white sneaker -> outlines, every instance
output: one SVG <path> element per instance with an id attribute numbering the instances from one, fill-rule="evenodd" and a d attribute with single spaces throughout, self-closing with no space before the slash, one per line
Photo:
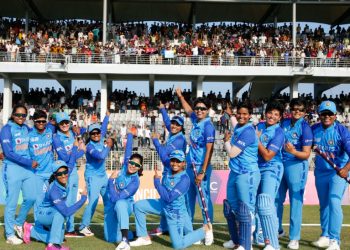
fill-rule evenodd
<path id="1" fill-rule="evenodd" d="M 19 245 L 23 243 L 23 241 L 16 236 L 15 235 L 11 235 L 13 236 L 8 237 L 6 241 L 6 243 L 13 245 Z"/>
<path id="2" fill-rule="evenodd" d="M 203 244 L 201 240 L 198 241 L 193 243 L 193 245 L 202 245 Z"/>
<path id="3" fill-rule="evenodd" d="M 115 250 L 130 250 L 130 245 L 125 241 L 121 241 L 118 246 L 117 246 Z"/>
<path id="4" fill-rule="evenodd" d="M 295 249 L 293 250 L 299 249 L 299 241 L 297 240 L 290 240 L 290 241 L 287 247 L 289 249 Z"/>
<path id="5" fill-rule="evenodd" d="M 330 239 L 330 242 L 329 247 L 325 250 L 340 250 L 340 247 L 337 241 L 337 240 L 332 239 L 331 241 Z"/>
<path id="6" fill-rule="evenodd" d="M 89 227 L 85 227 L 79 231 L 80 233 L 85 235 L 87 237 L 94 236 L 94 234 Z"/>
<path id="7" fill-rule="evenodd" d="M 320 248 L 326 248 L 330 246 L 330 239 L 328 237 L 322 236 L 316 241 L 312 242 L 312 245 Z"/>
<path id="8" fill-rule="evenodd" d="M 223 243 L 223 247 L 228 249 L 232 249 L 236 246 L 235 245 L 232 240 L 228 240 L 230 241 L 227 241 Z"/>
<path id="9" fill-rule="evenodd" d="M 138 246 L 142 246 L 151 245 L 152 243 L 153 242 L 149 239 L 142 237 L 138 237 L 135 241 L 131 241 L 130 244 L 130 246 L 136 247 Z"/>
<path id="10" fill-rule="evenodd" d="M 15 225 L 14 228 L 15 232 L 16 232 L 18 237 L 21 239 L 23 238 L 23 227 L 21 226 Z"/>
<path id="11" fill-rule="evenodd" d="M 213 230 L 212 229 L 207 231 L 206 230 L 205 235 L 204 244 L 207 246 L 209 246 L 213 244 L 214 240 Z"/>
<path id="12" fill-rule="evenodd" d="M 272 245 L 269 244 L 267 245 L 262 249 L 265 250 L 276 250 Z"/>

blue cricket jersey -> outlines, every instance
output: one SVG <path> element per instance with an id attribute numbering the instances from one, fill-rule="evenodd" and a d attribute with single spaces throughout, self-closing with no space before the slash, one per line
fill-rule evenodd
<path id="1" fill-rule="evenodd" d="M 265 122 L 262 122 L 258 124 L 257 129 L 262 132 L 259 139 L 263 146 L 269 150 L 270 150 L 276 153 L 274 157 L 269 161 L 265 161 L 261 155 L 259 153 L 258 158 L 258 163 L 260 170 L 267 170 L 270 168 L 274 168 L 274 165 L 278 164 L 282 164 L 282 155 L 281 150 L 283 146 L 284 142 L 284 134 L 282 129 L 278 123 L 274 125 L 267 127 Z"/>
<path id="2" fill-rule="evenodd" d="M 28 146 L 29 142 L 29 134 L 30 128 L 24 124 L 21 126 L 10 120 L 6 125 L 2 128 L 0 136 L 1 140 L 1 144 L 5 158 L 4 161 L 5 164 L 16 164 L 26 168 L 32 170 L 32 164 L 33 160 L 31 159 Z"/>
<path id="3" fill-rule="evenodd" d="M 313 138 L 313 144 L 317 147 L 324 152 L 329 153 L 333 153 L 334 157 L 333 161 L 338 167 L 343 168 L 349 160 L 350 152 L 350 134 L 347 128 L 337 122 L 336 121 L 333 125 L 325 129 L 323 127 L 321 123 L 316 124 L 312 126 Z M 316 154 L 315 165 L 316 166 L 315 171 L 334 171 L 333 169 L 320 155 Z"/>
<path id="4" fill-rule="evenodd" d="M 206 146 L 207 143 L 214 143 L 215 139 L 215 129 L 209 117 L 205 118 L 198 122 L 196 115 L 193 111 L 191 114 L 191 120 L 193 124 L 192 129 L 190 133 L 190 145 L 189 152 L 187 156 L 187 163 L 190 164 L 194 163 L 198 169 L 203 164 L 205 157 L 207 151 Z"/>
<path id="5" fill-rule="evenodd" d="M 241 174 L 245 173 L 259 170 L 258 165 L 258 138 L 255 131 L 253 125 L 249 123 L 242 126 L 237 125 L 234 130 L 233 134 L 231 138 L 231 145 L 237 147 L 243 151 L 240 154 L 233 158 L 230 158 L 229 166 L 232 171 Z"/>
<path id="6" fill-rule="evenodd" d="M 292 119 L 284 119 L 281 125 L 285 135 L 285 138 L 286 142 L 290 142 L 294 146 L 297 151 L 302 151 L 304 145 L 305 146 L 311 146 L 312 144 L 313 136 L 311 128 L 307 122 L 302 118 L 298 119 L 292 126 Z M 296 161 L 301 162 L 305 160 L 303 160 L 298 158 L 294 155 L 291 154 L 287 152 L 282 147 L 282 158 L 283 162 L 292 161 Z"/>

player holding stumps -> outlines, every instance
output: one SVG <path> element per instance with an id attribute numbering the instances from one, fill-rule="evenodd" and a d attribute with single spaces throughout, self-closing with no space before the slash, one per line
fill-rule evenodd
<path id="1" fill-rule="evenodd" d="M 350 164 L 349 158 L 350 154 L 350 133 L 345 127 L 336 121 L 336 107 L 334 102 L 330 101 L 323 101 L 319 107 L 319 113 L 321 122 L 312 126 L 313 136 L 313 145 L 328 155 L 337 166 L 342 169 L 338 174 L 320 155 L 316 154 L 315 165 L 316 167 L 314 172 L 315 176 L 315 183 L 320 204 L 320 219 L 322 232 L 320 237 L 317 241 L 313 242 L 313 245 L 320 248 L 327 248 L 327 250 L 340 250 L 340 237 L 343 215 L 341 205 L 341 201 L 348 184 L 343 178 L 349 176 Z"/>
<path id="2" fill-rule="evenodd" d="M 230 135 L 227 131 L 224 138 L 225 144 L 225 148 L 230 158 L 229 166 L 230 170 L 227 186 L 227 201 L 224 201 L 224 214 L 227 220 L 231 240 L 224 243 L 224 248 L 233 248 L 242 250 L 246 249 L 250 250 L 251 244 L 252 219 L 255 212 L 256 198 L 257 190 L 260 180 L 260 173 L 258 165 L 258 140 L 255 129 L 250 121 L 253 107 L 249 104 L 240 104 L 237 108 L 236 118 L 238 123 L 235 128 L 233 134 L 230 139 Z"/>
<path id="3" fill-rule="evenodd" d="M 201 209 L 203 218 L 205 223 L 207 222 L 206 216 L 204 210 L 196 184 L 200 184 L 204 194 L 205 202 L 207 204 L 210 221 L 213 222 L 213 205 L 210 196 L 210 180 L 212 169 L 212 167 L 210 163 L 214 147 L 215 135 L 215 129 L 208 114 L 209 114 L 210 103 L 206 100 L 202 98 L 197 98 L 193 104 L 193 109 L 185 99 L 180 88 L 176 88 L 176 93 L 184 109 L 191 119 L 193 126 L 190 133 L 190 144 L 189 151 L 187 155 L 187 173 L 191 181 L 190 187 L 186 197 L 189 208 L 189 213 L 193 220 L 195 209 L 196 198 L 198 198 L 198 202 Z M 198 173 L 197 177 L 194 176 L 192 164 L 194 164 Z"/>
<path id="4" fill-rule="evenodd" d="M 276 200 L 277 213 L 279 221 L 279 235 L 283 235 L 284 233 L 282 226 L 283 208 L 283 204 L 285 200 L 287 190 L 289 190 L 290 212 L 290 226 L 289 235 L 290 241 L 288 245 L 288 249 L 299 249 L 299 244 L 302 219 L 302 212 L 304 192 L 308 174 L 308 159 L 310 155 L 312 142 L 312 132 L 309 125 L 304 118 L 306 111 L 306 102 L 298 98 L 295 98 L 290 101 L 291 118 L 283 120 L 281 126 L 284 131 L 286 140 L 282 151 L 282 155 L 284 170 L 283 177 L 281 182 Z"/>

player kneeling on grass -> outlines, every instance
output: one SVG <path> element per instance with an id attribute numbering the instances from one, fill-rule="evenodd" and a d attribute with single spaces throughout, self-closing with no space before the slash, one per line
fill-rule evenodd
<path id="1" fill-rule="evenodd" d="M 133 135 L 129 132 L 128 136 L 123 167 L 120 173 L 114 172 L 110 177 L 108 181 L 108 191 L 110 199 L 113 204 L 113 215 L 109 211 L 105 216 L 105 223 L 104 227 L 105 233 L 105 238 L 110 242 L 120 242 L 116 250 L 122 249 L 125 250 L 130 248 L 128 240 L 129 228 L 129 217 L 132 213 L 134 202 L 133 196 L 139 188 L 140 183 L 139 178 L 142 174 L 143 169 L 142 165 L 143 161 L 143 157 L 136 153 L 132 154 Z"/>
<path id="2" fill-rule="evenodd" d="M 68 176 L 71 171 L 67 165 L 74 165 L 75 158 L 72 164 L 67 164 L 63 161 L 59 160 L 53 163 L 53 174 L 49 181 L 50 185 L 43 201 L 41 205 L 39 205 L 35 212 L 35 217 L 36 219 L 34 228 L 31 224 L 25 222 L 23 228 L 24 228 L 23 241 L 28 244 L 31 238 L 47 243 L 48 243 L 46 250 L 69 250 L 69 248 L 61 245 L 64 239 L 64 223 L 66 218 L 72 215 L 83 206 L 87 198 L 87 192 L 85 189 L 81 194 L 81 199 L 71 206 L 69 208 L 66 203 L 69 191 L 68 186 Z"/>
<path id="3" fill-rule="evenodd" d="M 161 182 L 161 177 L 155 168 L 154 185 L 160 195 L 160 199 L 157 200 L 153 199 L 142 200 L 136 203 L 135 204 L 134 209 L 137 235 L 138 239 L 130 243 L 131 246 L 140 246 L 153 244 L 147 234 L 146 223 L 146 214 L 155 214 L 159 215 L 163 213 L 166 219 L 172 244 L 175 249 L 182 249 L 190 246 L 194 243 L 204 239 L 205 241 L 205 245 L 211 245 L 213 242 L 213 233 L 211 223 L 204 224 L 202 228 L 195 230 L 184 235 L 189 219 L 186 206 L 185 196 L 188 191 L 190 183 L 190 180 L 187 174 L 184 170 L 186 165 L 185 158 L 185 154 L 180 150 L 175 150 L 169 155 L 170 161 L 171 171 L 166 173 Z"/>

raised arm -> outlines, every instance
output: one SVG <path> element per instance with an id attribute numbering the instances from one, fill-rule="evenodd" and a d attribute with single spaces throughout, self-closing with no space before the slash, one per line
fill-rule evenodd
<path id="1" fill-rule="evenodd" d="M 107 132 L 107 129 L 109 121 L 110 112 L 107 110 L 101 126 L 101 138 L 102 140 L 105 136 Z"/>
<path id="2" fill-rule="evenodd" d="M 181 103 L 181 104 L 185 111 L 188 115 L 188 117 L 189 115 L 190 117 L 193 112 L 193 110 L 182 94 L 182 92 L 181 88 L 177 87 L 176 89 L 176 93 Z"/>

